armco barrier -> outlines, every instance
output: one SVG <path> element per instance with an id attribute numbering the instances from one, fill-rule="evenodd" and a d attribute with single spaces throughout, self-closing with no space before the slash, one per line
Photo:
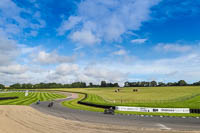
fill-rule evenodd
<path id="1" fill-rule="evenodd" d="M 200 114 L 200 109 L 190 109 L 190 113 L 196 113 Z"/>
<path id="2" fill-rule="evenodd" d="M 88 96 L 88 94 L 84 93 L 80 93 L 85 95 L 85 97 L 84 98 L 79 101 L 78 100 L 78 104 L 80 104 L 94 107 L 107 109 L 111 108 L 115 109 L 115 106 L 102 105 L 98 104 L 91 103 L 83 102 L 83 100 L 85 100 Z"/>
<path id="3" fill-rule="evenodd" d="M 6 100 L 13 99 L 17 99 L 19 97 L 0 97 L 0 100 Z"/>
<path id="4" fill-rule="evenodd" d="M 107 109 L 111 108 L 115 109 L 115 106 L 113 106 L 101 105 L 90 103 L 79 101 L 78 100 L 78 104 L 80 104 L 94 107 Z"/>
<path id="5" fill-rule="evenodd" d="M 188 108 L 160 108 L 144 107 L 132 107 L 122 106 L 118 106 L 117 105 L 116 110 L 123 111 L 127 111 L 142 112 L 148 112 L 157 113 L 155 112 L 162 113 L 190 113 L 190 109 Z"/>

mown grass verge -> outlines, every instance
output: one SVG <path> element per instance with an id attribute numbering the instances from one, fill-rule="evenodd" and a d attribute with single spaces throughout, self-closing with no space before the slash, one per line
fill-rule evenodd
<path id="1" fill-rule="evenodd" d="M 101 105 L 114 106 L 126 106 L 147 107 L 168 108 L 183 108 L 200 109 L 200 86 L 185 86 L 183 87 L 136 87 L 120 88 L 120 92 L 115 92 L 116 88 L 75 88 L 57 89 L 54 90 L 60 90 L 64 91 L 85 93 L 89 95 L 81 102 Z M 138 92 L 133 92 L 133 89 L 138 89 Z"/>
<path id="2" fill-rule="evenodd" d="M 29 105 L 33 103 L 34 103 L 39 100 L 41 101 L 45 101 L 57 99 L 62 98 L 66 98 L 66 96 L 64 95 L 52 93 L 42 92 L 29 92 L 28 96 L 25 96 L 25 92 L 10 92 L 8 93 L 0 93 L 0 97 L 13 97 L 17 96 L 18 97 L 17 99 L 1 100 L 0 101 L 0 105 Z"/>
<path id="3" fill-rule="evenodd" d="M 127 88 L 123 88 L 124 90 L 123 90 L 119 93 L 114 93 L 113 90 L 115 89 L 111 88 L 107 89 L 103 88 L 104 89 L 98 88 L 88 88 L 84 89 L 51 89 L 53 92 L 53 90 L 58 91 L 62 91 L 69 92 L 78 93 L 79 95 L 79 98 L 70 101 L 66 101 L 61 104 L 64 106 L 66 106 L 73 109 L 85 110 L 89 111 L 102 112 L 105 110 L 101 108 L 97 108 L 78 104 L 78 101 L 86 102 L 89 103 L 105 105 L 124 106 L 129 106 L 148 107 L 161 107 L 165 108 L 169 107 L 170 108 L 175 107 L 173 108 L 182 107 L 192 107 L 196 108 L 199 107 L 200 101 L 199 103 L 200 99 L 199 92 L 194 95 L 193 95 L 194 90 L 191 91 L 193 92 L 189 94 L 191 95 L 187 95 L 179 97 L 177 98 L 183 100 L 182 102 L 174 102 L 162 103 L 157 102 L 147 103 L 118 103 L 120 102 L 115 103 L 109 102 L 107 98 L 105 96 L 107 92 L 111 91 L 110 93 L 112 92 L 112 95 L 110 94 L 111 100 L 113 95 L 116 95 L 115 98 L 116 100 L 117 98 L 116 96 L 119 95 L 118 97 L 124 99 L 126 98 L 125 94 L 130 95 L 134 94 L 132 96 L 138 95 L 141 93 L 147 95 L 146 89 L 150 89 L 148 88 L 144 88 L 146 92 L 142 92 L 143 90 L 141 89 L 140 93 L 135 94 L 136 93 L 128 94 L 132 88 L 128 88 L 126 91 Z M 126 111 L 128 112 L 120 111 L 116 111 L 117 114 L 125 114 L 144 115 L 154 115 L 171 116 L 175 116 L 184 117 L 182 116 L 189 117 L 199 117 L 200 115 L 200 114 L 180 114 L 164 113 L 160 113 L 132 112 Z M 183 90 L 180 88 L 176 88 L 180 91 L 187 90 L 184 86 Z M 85 97 L 83 93 L 84 93 L 89 95 L 86 99 Z M 153 89 L 157 90 L 156 89 L 160 90 L 160 88 L 153 88 Z M 167 89 L 168 89 L 173 92 L 171 88 L 165 88 Z M 193 88 L 188 88 L 190 89 L 186 91 L 189 91 Z M 42 89 L 43 91 L 47 91 L 46 89 Z M 100 91 L 102 93 L 97 93 Z M 124 97 L 120 96 L 124 95 Z M 150 96 L 147 98 L 151 98 Z M 162 89 L 166 89 L 164 88 L 162 88 Z M 195 89 L 199 89 L 197 88 L 195 88 Z M 82 93 L 83 94 L 79 94 L 80 93 Z M 190 98 L 187 97 L 191 96 L 190 97 Z"/>
<path id="4" fill-rule="evenodd" d="M 84 101 L 86 95 L 84 94 L 79 94 L 79 98 L 69 101 L 66 101 L 62 102 L 62 105 L 73 109 L 84 110 L 89 111 L 100 112 L 104 112 L 104 109 L 102 108 L 98 108 L 90 106 L 82 105 L 83 104 L 78 104 L 78 101 Z M 200 117 L 200 114 L 187 114 L 183 113 L 185 114 L 179 113 L 158 113 L 144 112 L 140 112 L 124 111 L 120 111 L 116 110 L 115 113 L 118 114 L 123 114 L 138 115 L 146 115 L 151 116 L 149 115 L 156 116 L 167 116 L 182 117 Z"/>
<path id="5" fill-rule="evenodd" d="M 73 100 L 67 101 L 62 102 L 61 104 L 64 106 L 74 109 L 82 110 L 91 111 L 98 112 L 102 112 L 105 110 L 102 108 L 98 108 L 84 105 L 78 104 L 78 101 L 80 101 L 85 98 L 85 95 L 83 94 L 77 94 L 80 96 L 78 98 Z"/>

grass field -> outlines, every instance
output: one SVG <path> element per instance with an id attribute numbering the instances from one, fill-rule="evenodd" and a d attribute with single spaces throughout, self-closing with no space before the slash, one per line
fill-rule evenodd
<path id="1" fill-rule="evenodd" d="M 29 92 L 28 96 L 25 96 L 25 92 L 11 92 L 7 93 L 0 93 L 0 97 L 13 97 L 17 96 L 20 98 L 16 99 L 4 100 L 0 100 L 0 105 L 29 105 L 39 100 L 41 101 L 45 101 L 61 98 L 65 98 L 66 96 L 59 94 L 54 93 L 40 92 Z"/>
<path id="2" fill-rule="evenodd" d="M 100 108 L 92 107 L 79 104 L 78 105 L 78 101 L 79 101 L 85 97 L 83 94 L 79 94 L 79 98 L 69 101 L 66 101 L 62 102 L 62 105 L 73 109 L 83 110 L 90 111 L 100 112 L 104 112 L 104 109 Z M 200 117 L 200 114 L 184 114 L 180 113 L 182 114 L 176 113 L 159 113 L 143 112 L 138 112 L 122 111 L 115 111 L 116 114 L 127 114 L 142 115 L 146 115 L 150 116 L 148 115 L 161 116 L 168 116 L 183 117 L 183 116 L 186 117 Z"/>
<path id="3" fill-rule="evenodd" d="M 79 104 L 78 105 L 78 101 L 79 101 L 85 97 L 85 95 L 83 94 L 79 94 L 79 98 L 73 100 L 67 101 L 62 102 L 62 105 L 73 109 L 83 110 L 92 111 L 98 112 L 102 112 L 105 110 L 103 108 L 99 108 L 87 106 Z"/>
<path id="4" fill-rule="evenodd" d="M 136 88 L 121 88 L 120 92 L 114 92 L 116 88 L 88 88 L 80 89 L 76 88 L 70 89 L 63 89 L 61 90 L 76 92 L 80 92 L 87 93 L 88 97 L 87 98 L 83 100 L 83 102 L 92 103 L 98 104 L 119 106 L 122 105 L 130 106 L 149 107 L 169 107 L 180 108 L 184 107 L 191 108 L 200 108 L 200 87 L 187 86 L 185 87 L 145 87 L 137 88 L 139 92 L 133 92 L 132 90 Z"/>
<path id="5" fill-rule="evenodd" d="M 77 88 L 55 89 L 49 89 L 50 90 L 62 91 L 73 92 L 79 92 L 87 94 L 88 96 L 87 98 L 83 98 L 86 96 L 83 94 L 79 94 L 79 98 L 70 101 L 66 101 L 61 104 L 65 106 L 75 109 L 94 111 L 103 112 L 103 109 L 78 104 L 78 101 L 82 100 L 84 102 L 98 104 L 107 105 L 120 106 L 131 106 L 146 107 L 150 107 L 183 108 L 193 108 L 195 109 L 200 108 L 200 86 L 186 86 L 184 87 L 140 87 L 136 88 L 132 87 L 128 88 L 120 88 L 120 92 L 115 92 L 116 88 Z M 200 116 L 200 114 L 175 114 L 157 113 L 153 113 L 131 112 L 124 112 L 116 111 L 116 113 L 125 114 L 151 115 L 156 115 L 179 116 Z M 138 89 L 138 92 L 133 92 L 132 90 L 134 89 Z M 29 105 L 25 101 L 24 105 Z M 16 104 L 15 102 L 11 102 L 9 103 Z M 48 89 L 43 89 L 41 90 L 45 90 L 48 91 Z M 43 94 L 37 94 L 40 95 L 45 95 Z M 39 96 L 35 96 L 33 97 L 38 97 Z M 23 96 L 24 98 L 24 94 L 22 94 Z M 2 104 L 1 102 L 0 100 L 0 104 Z M 34 100 L 36 101 L 37 98 Z M 21 104 L 20 101 L 19 104 Z M 16 100 L 11 100 L 14 101 Z M 8 103 L 3 103 L 6 104 Z"/>

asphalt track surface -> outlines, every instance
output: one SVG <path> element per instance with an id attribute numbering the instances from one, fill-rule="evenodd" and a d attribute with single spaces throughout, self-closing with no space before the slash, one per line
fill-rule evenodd
<path id="1" fill-rule="evenodd" d="M 98 123 L 117 125 L 124 126 L 131 126 L 139 128 L 152 128 L 164 130 L 171 130 L 192 131 L 200 131 L 200 120 L 197 116 L 197 118 L 189 117 L 171 117 L 153 116 L 133 115 L 108 115 L 104 114 L 101 112 L 96 112 L 77 110 L 72 109 L 62 106 L 61 103 L 63 101 L 75 99 L 70 97 L 73 94 L 68 93 L 69 97 L 65 99 L 62 99 L 54 101 L 54 103 L 53 107 L 49 108 L 48 105 L 51 101 L 41 102 L 39 105 L 33 104 L 31 106 L 36 109 L 42 112 L 47 114 L 52 115 L 66 119 L 79 121 L 83 122 Z"/>

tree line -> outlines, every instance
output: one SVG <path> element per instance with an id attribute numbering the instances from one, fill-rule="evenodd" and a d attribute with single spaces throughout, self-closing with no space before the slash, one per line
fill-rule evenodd
<path id="1" fill-rule="evenodd" d="M 8 88 L 13 89 L 41 89 L 56 88 L 83 88 L 94 87 L 92 88 L 97 87 L 119 87 L 118 83 L 108 83 L 105 81 L 101 81 L 101 84 L 99 85 L 91 83 L 90 82 L 88 86 L 85 82 L 76 82 L 69 84 L 53 83 L 47 83 L 31 84 L 29 83 L 25 84 L 15 83 L 17 84 L 9 85 L 11 86 L 7 88 L 10 89 Z"/>
<path id="2" fill-rule="evenodd" d="M 200 81 L 198 82 L 194 82 L 196 83 L 189 84 L 184 80 L 180 80 L 177 82 L 167 82 L 169 83 L 159 82 L 154 81 L 148 82 L 144 81 L 140 82 L 128 82 L 128 81 L 124 83 L 124 87 L 155 87 L 159 86 L 157 87 L 162 86 L 200 86 Z"/>
<path id="3" fill-rule="evenodd" d="M 117 83 L 112 83 L 108 82 L 108 83 L 105 81 L 101 81 L 101 83 L 100 84 L 96 84 L 90 83 L 88 85 L 84 82 L 75 82 L 70 84 L 52 83 L 41 83 L 35 84 L 27 83 L 21 84 L 19 83 L 13 84 L 8 87 L 6 87 L 2 84 L 0 84 L 0 89 L 6 89 L 4 88 L 13 89 L 38 89 L 59 88 L 87 88 L 92 87 L 90 88 L 101 87 L 119 87 L 119 84 Z M 124 87 L 151 87 L 168 86 L 200 86 L 200 81 L 190 84 L 183 80 L 181 80 L 177 82 L 168 82 L 168 83 L 152 81 L 150 82 L 145 81 L 137 82 L 128 82 L 128 81 L 124 83 Z"/>

